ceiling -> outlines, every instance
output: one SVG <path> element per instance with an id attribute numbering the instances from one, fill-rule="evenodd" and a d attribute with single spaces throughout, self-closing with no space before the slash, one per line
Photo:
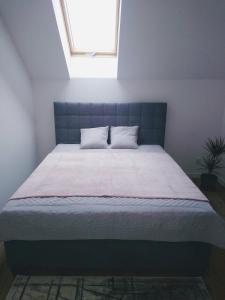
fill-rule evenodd
<path id="1" fill-rule="evenodd" d="M 16 47 L 32 79 L 42 79 L 51 78 L 58 79 L 69 78 L 67 67 L 55 17 L 51 0 L 0 0 L 0 15 L 9 31 Z"/>
<path id="2" fill-rule="evenodd" d="M 172 79 L 225 79 L 225 0 L 122 0 L 119 49 L 118 79 Z M 16 47 L 32 79 L 69 79 L 69 74 L 51 0 L 0 0 L 0 14 L 10 33 Z"/>
<path id="3" fill-rule="evenodd" d="M 121 30 L 119 64 L 119 78 L 158 79 L 225 79 L 225 0 L 219 0 L 123 0 L 121 26 Z"/>

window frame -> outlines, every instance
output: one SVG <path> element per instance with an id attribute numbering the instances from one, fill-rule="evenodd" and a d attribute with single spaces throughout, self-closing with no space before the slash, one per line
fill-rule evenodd
<path id="1" fill-rule="evenodd" d="M 62 12 L 63 17 L 69 46 L 70 51 L 71 55 L 77 56 L 78 55 L 83 56 L 83 55 L 98 56 L 117 56 L 118 46 L 119 32 L 119 28 L 120 8 L 120 0 L 116 0 L 116 19 L 115 34 L 115 38 L 114 47 L 113 51 L 105 52 L 107 51 L 100 51 L 94 52 L 94 55 L 93 54 L 93 52 L 89 51 L 77 51 L 75 46 L 75 42 L 73 38 L 70 22 L 69 14 L 68 13 L 67 0 L 60 0 Z"/>

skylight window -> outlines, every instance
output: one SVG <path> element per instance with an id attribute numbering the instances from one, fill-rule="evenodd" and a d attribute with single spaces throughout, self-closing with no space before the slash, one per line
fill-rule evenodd
<path id="1" fill-rule="evenodd" d="M 61 0 L 63 12 L 68 38 L 70 49 L 72 55 L 108 56 L 116 56 L 117 54 L 118 35 L 119 13 L 120 0 Z"/>

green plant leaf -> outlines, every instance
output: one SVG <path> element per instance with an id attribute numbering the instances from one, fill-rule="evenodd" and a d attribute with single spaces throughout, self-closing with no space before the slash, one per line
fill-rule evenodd
<path id="1" fill-rule="evenodd" d="M 208 139 L 204 148 L 207 151 L 208 155 L 215 157 L 221 156 L 221 155 L 225 154 L 225 140 L 221 137 L 217 137 L 213 139 L 209 138 Z"/>
<path id="2" fill-rule="evenodd" d="M 223 164 L 222 163 L 223 161 L 221 157 L 215 157 L 212 155 L 207 155 L 203 157 L 200 162 L 200 165 L 202 169 L 207 170 L 208 173 L 214 173 L 216 170 L 224 168 Z"/>

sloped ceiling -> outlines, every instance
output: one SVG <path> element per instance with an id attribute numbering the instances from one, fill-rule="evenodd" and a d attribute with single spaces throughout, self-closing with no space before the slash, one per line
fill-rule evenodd
<path id="1" fill-rule="evenodd" d="M 58 30 L 51 0 L 0 0 L 0 14 L 9 32 L 20 55 L 24 62 L 27 69 L 30 74 L 32 79 L 47 79 L 45 78 L 64 79 L 69 78 L 66 62 Z"/>
<path id="2" fill-rule="evenodd" d="M 219 0 L 123 0 L 121 26 L 120 52 L 119 59 L 119 78 L 160 79 L 200 79 L 204 78 L 217 79 L 225 79 L 225 0 Z"/>
<path id="3" fill-rule="evenodd" d="M 122 0 L 119 51 L 118 78 L 124 79 L 225 79 L 225 0 Z M 45 79 L 68 78 L 68 72 L 66 62 L 57 27 L 51 0 L 0 0 L 0 13 L 12 36 L 15 44 L 30 74 L 33 79 Z"/>

